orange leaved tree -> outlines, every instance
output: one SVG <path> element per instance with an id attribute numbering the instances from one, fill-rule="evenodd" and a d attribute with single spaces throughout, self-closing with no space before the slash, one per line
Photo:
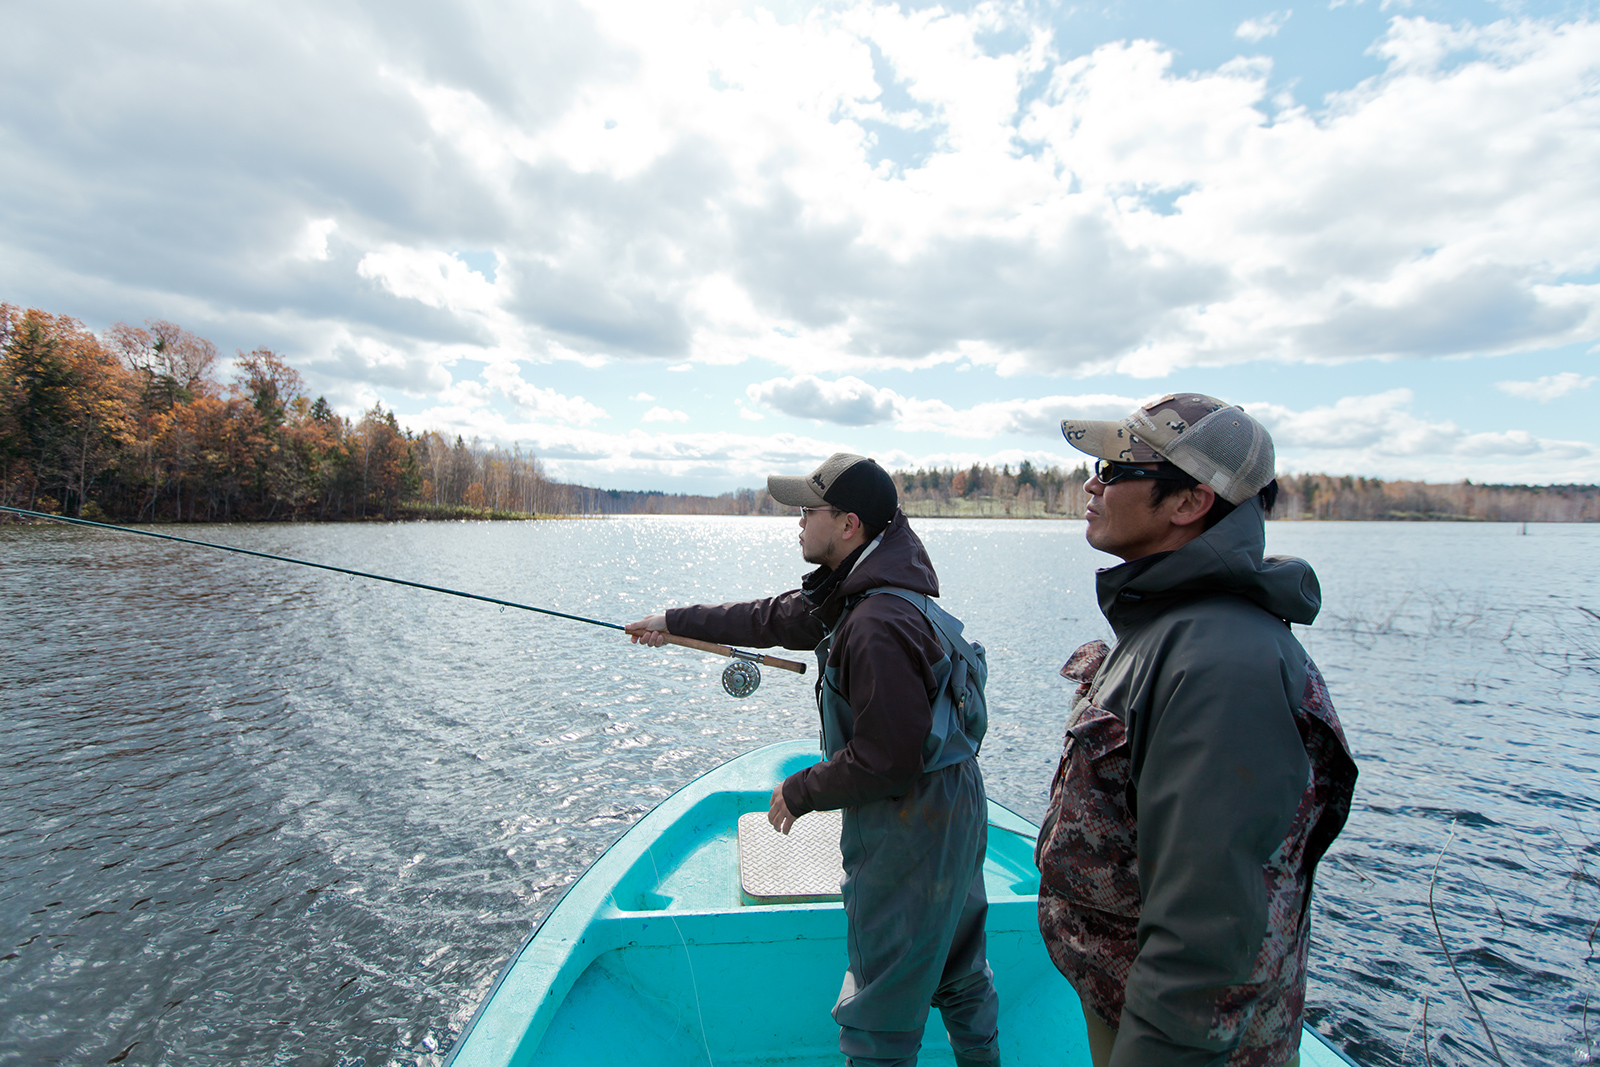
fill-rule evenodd
<path id="1" fill-rule="evenodd" d="M 103 479 L 118 465 L 122 449 L 131 435 L 135 383 L 116 358 L 78 320 L 33 309 L 22 311 L 10 305 L 0 305 L 0 497 L 9 502 L 25 501 L 28 508 L 93 515 L 100 511 L 94 499 L 104 487 Z"/>

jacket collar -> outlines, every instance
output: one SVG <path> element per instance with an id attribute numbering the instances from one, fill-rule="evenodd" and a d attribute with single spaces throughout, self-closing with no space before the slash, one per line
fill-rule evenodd
<path id="1" fill-rule="evenodd" d="M 1321 606 L 1320 587 L 1313 569 L 1303 560 L 1285 556 L 1265 556 L 1265 515 L 1258 499 L 1251 497 L 1211 529 L 1178 550 L 1130 561 L 1097 572 L 1097 593 L 1101 609 L 1119 637 L 1167 609 L 1176 600 L 1226 593 L 1242 596 L 1286 622 L 1308 624 L 1314 620 Z"/>
<path id="2" fill-rule="evenodd" d="M 937 597 L 939 592 L 937 576 L 925 548 L 903 513 L 898 510 L 889 526 L 873 541 L 859 548 L 833 569 L 820 567 L 803 578 L 801 590 L 811 606 L 811 613 L 831 631 L 855 597 L 872 588 L 890 585 Z"/>

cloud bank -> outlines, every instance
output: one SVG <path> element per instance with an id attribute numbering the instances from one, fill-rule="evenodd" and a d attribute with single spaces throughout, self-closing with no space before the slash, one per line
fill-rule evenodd
<path id="1" fill-rule="evenodd" d="M 1159 378 L 1190 368 L 1422 360 L 1538 351 L 1600 340 L 1600 107 L 1600 22 L 1511 17 L 1483 26 L 1395 16 L 1370 51 L 1379 73 L 1323 100 L 1296 100 L 1263 57 L 1178 73 L 1172 50 L 1153 40 L 1112 40 L 1080 55 L 1029 5 L 979 4 L 963 11 L 855 1 L 776 13 L 760 6 L 611 0 L 576 3 L 317 4 L 288 0 L 270 6 L 39 4 L 7 19 L 13 37 L 0 77 L 0 296 L 105 323 L 157 314 L 238 347 L 277 346 L 345 411 L 405 396 L 426 416 L 481 436 L 548 441 L 553 462 L 702 464 L 736 439 L 763 456 L 759 439 L 670 432 L 703 429 L 676 398 L 643 412 L 661 456 L 617 428 L 618 402 L 541 369 L 750 367 L 745 405 L 724 413 L 728 422 L 785 416 L 843 428 L 890 427 L 977 442 L 1008 434 L 1043 441 L 1071 395 L 964 405 L 867 384 L 873 375 L 963 367 L 994 376 Z M 1380 404 L 1417 439 L 1460 459 L 1474 450 L 1397 399 Z M 1586 387 L 1593 378 L 1566 372 L 1499 386 L 1513 399 L 1552 399 Z M 1258 43 L 1293 28 L 1288 8 L 1239 23 L 1237 40 Z M 1557 457 L 1564 445 L 1506 438 L 1509 454 Z"/>
<path id="2" fill-rule="evenodd" d="M 965 13 L 864 4 L 817 8 L 798 20 L 666 3 L 389 8 L 287 4 L 261 9 L 98 7 L 107 32 L 83 38 L 75 10 L 35 12 L 5 74 L 5 284 L 39 271 L 64 291 L 93 286 L 127 302 L 181 295 L 195 319 L 255 313 L 309 339 L 331 325 L 445 362 L 463 346 L 514 359 L 683 359 L 715 363 L 759 357 L 798 371 L 917 365 L 965 359 L 1007 371 L 1064 372 L 1107 367 L 1138 375 L 1255 359 L 1328 361 L 1506 352 L 1589 339 L 1600 333 L 1600 285 L 1581 280 L 1600 264 L 1600 209 L 1593 191 L 1600 155 L 1592 85 L 1600 72 L 1600 24 L 1507 19 L 1479 29 L 1397 17 L 1375 49 L 1385 71 L 1318 108 L 1270 97 L 1266 61 L 1242 60 L 1181 77 L 1160 44 L 1125 40 L 1065 59 L 1051 30 L 1021 9 L 985 5 Z M 1242 24 L 1246 40 L 1274 32 L 1287 11 Z M 884 156 L 890 136 L 921 138 L 921 150 Z M 53 62 L 67 39 L 86 51 L 74 65 Z M 467 265 L 463 249 L 491 259 L 493 279 Z M 185 64 L 149 64 L 152 50 L 185 55 Z"/>
<path id="3" fill-rule="evenodd" d="M 1497 382 L 1496 387 L 1511 396 L 1545 403 L 1580 390 L 1586 389 L 1596 381 L 1596 375 L 1585 376 L 1575 372 L 1562 372 L 1554 375 L 1544 376 L 1532 381 L 1518 381 L 1512 380 Z"/>

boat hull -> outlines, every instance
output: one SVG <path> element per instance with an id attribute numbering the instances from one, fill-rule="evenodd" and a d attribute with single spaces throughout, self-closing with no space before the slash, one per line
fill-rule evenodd
<path id="1" fill-rule="evenodd" d="M 453 1067 L 645 1067 L 840 1064 L 836 1028 L 829 1015 L 843 978 L 845 917 L 838 901 L 758 904 L 740 890 L 736 827 L 740 814 L 766 810 L 774 784 L 818 759 L 814 742 L 785 742 L 744 754 L 689 784 L 638 821 L 574 883 L 509 963 L 446 1062 Z M 1086 1067 L 1090 1063 L 1077 996 L 1049 961 L 1036 925 L 1038 874 L 1031 861 L 1035 826 L 992 800 L 985 877 L 989 897 L 988 952 L 1001 1005 L 1002 1051 L 1007 1067 Z M 931 1013 L 919 1063 L 937 1066 L 954 1062 L 937 1011 Z M 1346 1061 L 1309 1031 L 1301 1049 L 1304 1067 L 1345 1067 Z"/>

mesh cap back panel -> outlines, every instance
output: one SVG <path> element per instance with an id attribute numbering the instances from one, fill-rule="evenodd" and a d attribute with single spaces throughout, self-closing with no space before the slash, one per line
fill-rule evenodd
<path id="1" fill-rule="evenodd" d="M 1215 490 L 1224 499 L 1235 504 L 1241 503 L 1270 482 L 1275 475 L 1275 456 L 1270 437 L 1261 425 L 1236 408 L 1225 408 L 1212 413 L 1190 427 L 1167 446 L 1166 454 L 1175 464 Z"/>

